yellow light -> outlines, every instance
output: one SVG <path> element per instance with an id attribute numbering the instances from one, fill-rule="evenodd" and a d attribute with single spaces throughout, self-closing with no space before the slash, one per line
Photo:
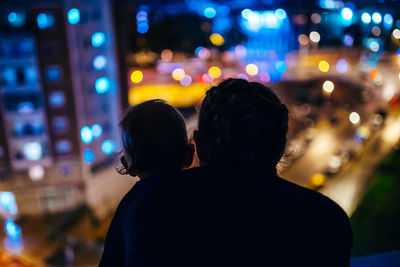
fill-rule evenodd
<path id="1" fill-rule="evenodd" d="M 329 70 L 329 63 L 327 61 L 323 60 L 321 60 L 318 65 L 319 70 L 322 72 L 328 72 Z"/>
<path id="2" fill-rule="evenodd" d="M 145 85 L 134 87 L 129 90 L 128 97 L 129 103 L 131 106 L 136 105 L 148 100 L 157 99 L 162 99 L 174 106 L 183 108 L 193 106 L 204 98 L 206 91 L 210 88 L 208 84 L 193 83 L 185 88 L 179 84 L 166 84 L 153 84 Z"/>
<path id="3" fill-rule="evenodd" d="M 220 46 L 224 44 L 224 39 L 221 35 L 217 33 L 213 33 L 212 35 L 211 33 L 210 39 L 211 43 L 217 46 Z"/>
<path id="4" fill-rule="evenodd" d="M 258 69 L 257 65 L 253 64 L 250 64 L 246 65 L 246 69 L 245 67 L 247 74 L 249 74 L 251 76 L 253 76 L 258 74 Z"/>
<path id="5" fill-rule="evenodd" d="M 130 78 L 133 83 L 140 83 L 143 79 L 143 73 L 141 71 L 137 70 L 131 73 Z"/>
<path id="6" fill-rule="evenodd" d="M 179 81 L 184 78 L 185 74 L 185 72 L 182 68 L 179 68 L 175 69 L 172 73 L 172 78 L 175 80 Z"/>
<path id="7" fill-rule="evenodd" d="M 208 71 L 208 73 L 212 78 L 216 79 L 220 77 L 221 75 L 221 69 L 219 67 L 215 66 L 211 67 Z"/>
<path id="8" fill-rule="evenodd" d="M 325 182 L 325 176 L 322 174 L 314 174 L 311 178 L 311 185 L 315 187 L 319 187 L 323 185 Z"/>
<path id="9" fill-rule="evenodd" d="M 398 77 L 400 80 L 400 73 L 399 71 Z"/>
<path id="10" fill-rule="evenodd" d="M 322 88 L 323 88 L 323 92 L 329 95 L 330 94 L 334 91 L 334 83 L 331 81 L 328 80 L 324 82 Z"/>

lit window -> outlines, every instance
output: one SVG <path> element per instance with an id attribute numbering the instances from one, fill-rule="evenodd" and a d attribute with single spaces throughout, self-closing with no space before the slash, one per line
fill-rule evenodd
<path id="1" fill-rule="evenodd" d="M 23 149 L 24 156 L 29 160 L 39 160 L 42 156 L 42 146 L 37 142 L 28 142 L 24 144 Z"/>
<path id="2" fill-rule="evenodd" d="M 16 27 L 20 27 L 24 25 L 25 23 L 25 15 L 24 13 L 14 12 L 10 12 L 8 16 L 8 20 L 11 26 Z"/>
<path id="3" fill-rule="evenodd" d="M 47 67 L 45 72 L 46 78 L 47 81 L 51 82 L 55 82 L 60 81 L 61 77 L 61 71 L 60 67 L 56 66 L 50 66 L 52 67 Z"/>
<path id="4" fill-rule="evenodd" d="M 97 32 L 92 35 L 92 46 L 95 47 L 99 47 L 104 44 L 105 40 L 105 34 L 102 32 Z"/>
<path id="5" fill-rule="evenodd" d="M 94 161 L 95 156 L 93 151 L 88 149 L 87 148 L 84 152 L 84 160 L 89 163 L 95 162 Z"/>
<path id="6" fill-rule="evenodd" d="M 71 151 L 71 145 L 70 141 L 66 140 L 58 140 L 55 145 L 56 147 L 56 151 L 61 154 L 67 153 Z"/>
<path id="7" fill-rule="evenodd" d="M 74 8 L 68 11 L 68 20 L 70 24 L 75 24 L 79 23 L 80 19 L 80 13 L 78 9 Z"/>
<path id="8" fill-rule="evenodd" d="M 68 127 L 68 119 L 65 117 L 55 117 L 53 120 L 53 128 L 55 132 L 60 133 L 66 132 Z"/>
<path id="9" fill-rule="evenodd" d="M 41 29 L 48 29 L 54 26 L 55 22 L 55 19 L 53 15 L 48 13 L 40 13 L 37 17 L 37 24 L 40 30 Z"/>
<path id="10" fill-rule="evenodd" d="M 93 65 L 96 70 L 100 70 L 104 69 L 107 63 L 107 61 L 106 57 L 102 55 L 99 55 L 95 57 L 93 61 Z"/>
<path id="11" fill-rule="evenodd" d="M 55 107 L 55 108 L 62 107 L 64 106 L 66 101 L 64 93 L 60 91 L 56 91 L 51 93 L 50 92 L 49 99 L 50 106 Z"/>

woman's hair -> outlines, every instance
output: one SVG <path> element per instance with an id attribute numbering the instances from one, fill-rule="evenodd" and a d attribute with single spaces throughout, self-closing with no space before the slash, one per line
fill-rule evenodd
<path id="1" fill-rule="evenodd" d="M 241 79 L 231 79 L 224 80 L 218 85 L 213 87 L 208 91 L 200 109 L 199 122 L 199 134 L 205 137 L 208 152 L 205 159 L 200 159 L 212 163 L 221 163 L 233 161 L 239 163 L 243 163 L 268 165 L 274 168 L 281 158 L 284 152 L 286 141 L 286 136 L 288 129 L 288 110 L 271 89 L 257 82 L 251 82 Z"/>
<path id="2" fill-rule="evenodd" d="M 177 169 L 181 169 L 184 164 L 184 160 L 188 145 L 188 141 L 185 122 L 181 114 L 173 107 L 169 105 L 162 100 L 157 99 L 144 102 L 129 109 L 120 122 L 120 127 L 122 134 L 122 143 L 124 155 L 121 158 L 122 167 L 116 170 L 121 174 L 145 173 L 145 172 Z"/>

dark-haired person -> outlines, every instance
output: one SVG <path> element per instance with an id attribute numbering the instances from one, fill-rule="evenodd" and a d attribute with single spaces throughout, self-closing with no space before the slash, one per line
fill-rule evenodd
<path id="1" fill-rule="evenodd" d="M 157 196 L 157 189 L 158 181 L 170 176 L 174 176 L 185 167 L 189 167 L 192 163 L 194 148 L 189 144 L 184 120 L 181 114 L 174 108 L 161 100 L 151 100 L 132 107 L 123 118 L 120 123 L 120 128 L 122 133 L 123 155 L 121 159 L 122 167 L 118 169 L 119 173 L 139 177 L 140 179 L 121 201 L 115 213 L 108 232 L 102 257 L 99 266 L 132 266 L 129 258 L 139 259 L 130 251 L 137 243 L 142 244 L 142 240 L 138 237 L 141 233 L 146 234 L 146 230 L 142 228 L 140 224 L 134 222 L 147 219 L 146 210 L 142 210 L 140 202 L 148 196 Z M 147 226 L 152 229 L 151 217 L 147 222 Z M 150 203 L 146 201 L 147 207 L 152 208 Z"/>

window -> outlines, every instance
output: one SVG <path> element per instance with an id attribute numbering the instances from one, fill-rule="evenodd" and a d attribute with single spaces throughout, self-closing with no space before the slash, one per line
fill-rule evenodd
<path id="1" fill-rule="evenodd" d="M 49 102 L 51 107 L 57 108 L 65 106 L 66 102 L 65 95 L 63 92 L 59 91 L 55 91 L 51 93 L 50 92 L 49 98 Z"/>
<path id="2" fill-rule="evenodd" d="M 39 29 L 48 29 L 54 26 L 55 22 L 55 20 L 54 15 L 53 15 L 49 13 L 39 13 L 37 17 L 37 24 Z"/>
<path id="3" fill-rule="evenodd" d="M 45 73 L 46 81 L 51 82 L 59 82 L 61 78 L 61 68 L 57 66 L 46 67 Z"/>
<path id="4" fill-rule="evenodd" d="M 63 117 L 65 116 L 61 117 L 55 117 L 53 120 L 53 128 L 56 133 L 65 133 L 68 129 L 68 121 L 67 117 Z"/>
<path id="5" fill-rule="evenodd" d="M 55 146 L 56 146 L 56 150 L 59 154 L 63 154 L 67 153 L 71 151 L 71 145 L 70 141 L 66 140 L 57 140 Z"/>

